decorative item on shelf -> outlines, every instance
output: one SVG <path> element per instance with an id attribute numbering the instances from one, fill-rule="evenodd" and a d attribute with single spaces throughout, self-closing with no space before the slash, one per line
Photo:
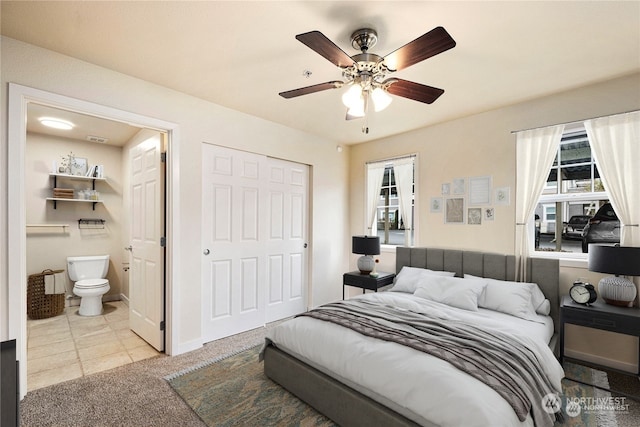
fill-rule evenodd
<path id="1" fill-rule="evenodd" d="M 378 236 L 352 236 L 352 253 L 363 255 L 358 259 L 357 266 L 361 273 L 362 274 L 370 274 L 375 268 L 375 262 L 372 255 L 380 255 L 380 241 Z"/>
<path id="2" fill-rule="evenodd" d="M 54 188 L 53 191 L 53 196 L 54 198 L 73 199 L 74 197 L 74 189 L 60 188 Z"/>
<path id="3" fill-rule="evenodd" d="M 376 265 L 379 261 L 379 259 L 375 259 L 374 262 L 373 272 L 372 270 L 369 274 L 369 275 L 374 278 L 380 277 L 376 270 Z"/>
<path id="4" fill-rule="evenodd" d="M 62 173 L 67 174 L 71 174 L 72 168 L 75 162 L 75 157 L 72 151 L 71 153 L 70 151 L 69 155 L 65 156 L 61 156 L 62 161 L 59 168 L 59 172 Z"/>
<path id="5" fill-rule="evenodd" d="M 630 280 L 621 276 L 640 276 L 640 247 L 631 247 L 598 245 L 592 244 L 589 245 L 588 260 L 588 267 L 589 271 L 613 274 L 616 276 L 611 276 L 601 279 L 598 285 L 598 291 L 606 303 L 613 305 L 626 307 L 631 306 L 637 295 L 637 290 L 635 284 Z"/>
<path id="6" fill-rule="evenodd" d="M 580 280 L 576 280 L 570 289 L 569 294 L 573 301 L 579 304 L 583 304 L 588 306 L 597 300 L 597 294 L 593 285 L 589 283 L 585 283 Z"/>

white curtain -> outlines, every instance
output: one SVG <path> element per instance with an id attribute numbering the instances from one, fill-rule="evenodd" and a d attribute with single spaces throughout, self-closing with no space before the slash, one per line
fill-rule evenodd
<path id="1" fill-rule="evenodd" d="M 529 233 L 527 226 L 537 204 L 546 182 L 560 143 L 564 129 L 564 125 L 547 127 L 517 132 L 516 137 L 516 220 L 515 241 L 516 269 L 517 277 L 521 280 L 526 280 L 526 264 L 529 253 Z"/>
<path id="2" fill-rule="evenodd" d="M 640 246 L 640 111 L 588 120 L 584 123 L 595 160 L 604 186 L 610 197 L 610 201 L 621 222 L 621 246 Z"/>
<path id="3" fill-rule="evenodd" d="M 393 162 L 393 167 L 399 200 L 399 206 L 400 216 L 403 220 L 405 229 L 405 246 L 411 246 L 410 238 L 411 236 L 412 212 L 413 181 L 414 161 L 414 157 L 395 160 Z"/>
<path id="4" fill-rule="evenodd" d="M 385 162 L 378 163 L 369 163 L 367 169 L 367 205 L 367 219 L 368 235 L 373 235 L 372 227 L 376 218 L 376 214 L 385 168 Z"/>

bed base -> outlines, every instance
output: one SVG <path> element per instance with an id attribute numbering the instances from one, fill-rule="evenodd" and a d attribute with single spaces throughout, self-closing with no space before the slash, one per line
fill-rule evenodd
<path id="1" fill-rule="evenodd" d="M 272 345 L 267 345 L 264 351 L 264 371 L 267 376 L 306 403 L 341 426 L 368 427 L 374 426 L 397 427 L 415 427 L 419 425 L 399 414 L 367 397 L 301 361 L 291 356 Z"/>

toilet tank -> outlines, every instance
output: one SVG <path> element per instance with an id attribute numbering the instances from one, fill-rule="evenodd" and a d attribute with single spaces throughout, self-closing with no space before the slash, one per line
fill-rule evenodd
<path id="1" fill-rule="evenodd" d="M 80 280 L 105 278 L 107 274 L 109 265 L 109 255 L 102 255 L 98 256 L 90 256 L 68 257 L 67 262 L 68 273 L 71 280 L 75 282 Z"/>

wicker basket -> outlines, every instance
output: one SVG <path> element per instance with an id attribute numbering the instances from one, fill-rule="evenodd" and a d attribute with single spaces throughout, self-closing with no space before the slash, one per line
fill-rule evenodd
<path id="1" fill-rule="evenodd" d="M 45 294 L 45 276 L 63 272 L 64 270 L 51 270 L 47 269 L 41 273 L 33 274 L 28 276 L 27 300 L 27 314 L 30 319 L 41 319 L 59 315 L 64 311 L 65 303 L 65 294 Z"/>

